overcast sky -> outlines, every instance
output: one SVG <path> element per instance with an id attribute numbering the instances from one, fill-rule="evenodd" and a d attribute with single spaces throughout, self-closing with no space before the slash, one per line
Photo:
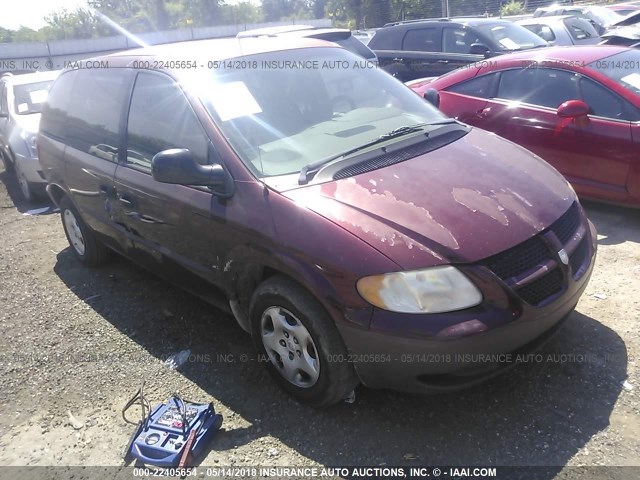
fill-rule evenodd
<path id="1" fill-rule="evenodd" d="M 73 10 L 79 6 L 86 6 L 87 2 L 84 0 L 2 0 L 0 10 L 0 26 L 6 28 L 15 30 L 22 25 L 36 30 L 45 25 L 44 17 L 53 11 L 63 8 Z"/>

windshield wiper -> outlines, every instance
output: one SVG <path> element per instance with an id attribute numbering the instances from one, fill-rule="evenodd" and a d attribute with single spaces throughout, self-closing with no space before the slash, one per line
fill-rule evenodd
<path id="1" fill-rule="evenodd" d="M 357 152 L 387 141 L 391 139 L 422 131 L 427 126 L 431 123 L 419 123 L 414 125 L 398 127 L 364 144 L 339 154 L 330 156 L 304 166 L 301 170 L 298 182 L 300 186 L 308 183 L 315 173 L 319 171 L 320 167 L 334 160 L 352 155 Z M 425 136 L 428 136 L 428 132 L 425 132 Z"/>

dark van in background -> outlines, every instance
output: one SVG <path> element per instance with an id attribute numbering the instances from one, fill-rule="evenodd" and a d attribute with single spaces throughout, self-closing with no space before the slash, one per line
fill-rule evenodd
<path id="1" fill-rule="evenodd" d="M 426 392 L 460 388 L 489 378 L 511 364 L 479 363 L 475 355 L 530 351 L 540 346 L 571 313 L 586 286 L 594 264 L 596 234 L 570 186 L 556 170 L 516 144 L 448 118 L 382 70 L 363 66 L 364 59 L 333 44 L 311 39 L 247 38 L 177 44 L 125 52 L 103 58 L 111 68 L 66 70 L 53 84 L 42 118 L 38 147 L 51 198 L 60 206 L 63 226 L 75 257 L 88 266 L 101 264 L 113 249 L 214 304 L 231 310 L 242 328 L 249 332 L 275 380 L 297 400 L 324 407 L 349 396 L 359 382 L 371 387 Z"/>

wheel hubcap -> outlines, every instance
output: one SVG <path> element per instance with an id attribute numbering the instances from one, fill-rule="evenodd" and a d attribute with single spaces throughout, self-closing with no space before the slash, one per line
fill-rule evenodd
<path id="1" fill-rule="evenodd" d="M 31 196 L 30 188 L 28 183 L 22 172 L 18 171 L 17 173 L 17 177 L 20 188 L 24 197 L 28 200 L 30 200 Z"/>
<path id="2" fill-rule="evenodd" d="M 65 227 L 69 237 L 70 242 L 73 247 L 79 255 L 84 255 L 85 251 L 85 245 L 83 236 L 75 216 L 69 209 L 64 211 L 64 221 Z"/>
<path id="3" fill-rule="evenodd" d="M 309 332 L 296 316 L 284 308 L 272 306 L 266 309 L 261 317 L 261 336 L 263 344 L 271 362 L 285 379 L 298 387 L 309 388 L 316 384 L 319 376 L 320 368 L 318 351 Z"/>

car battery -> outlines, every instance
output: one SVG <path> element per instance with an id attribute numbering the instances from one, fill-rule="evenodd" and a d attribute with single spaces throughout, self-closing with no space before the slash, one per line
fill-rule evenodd
<path id="1" fill-rule="evenodd" d="M 216 414 L 212 404 L 201 404 L 185 401 L 173 396 L 167 403 L 158 405 L 144 421 L 140 423 L 129 444 L 125 457 L 128 461 L 135 457 L 143 463 L 162 467 L 183 466 L 185 459 L 198 457 L 214 435 L 220 429 L 222 422 L 222 415 Z"/>

